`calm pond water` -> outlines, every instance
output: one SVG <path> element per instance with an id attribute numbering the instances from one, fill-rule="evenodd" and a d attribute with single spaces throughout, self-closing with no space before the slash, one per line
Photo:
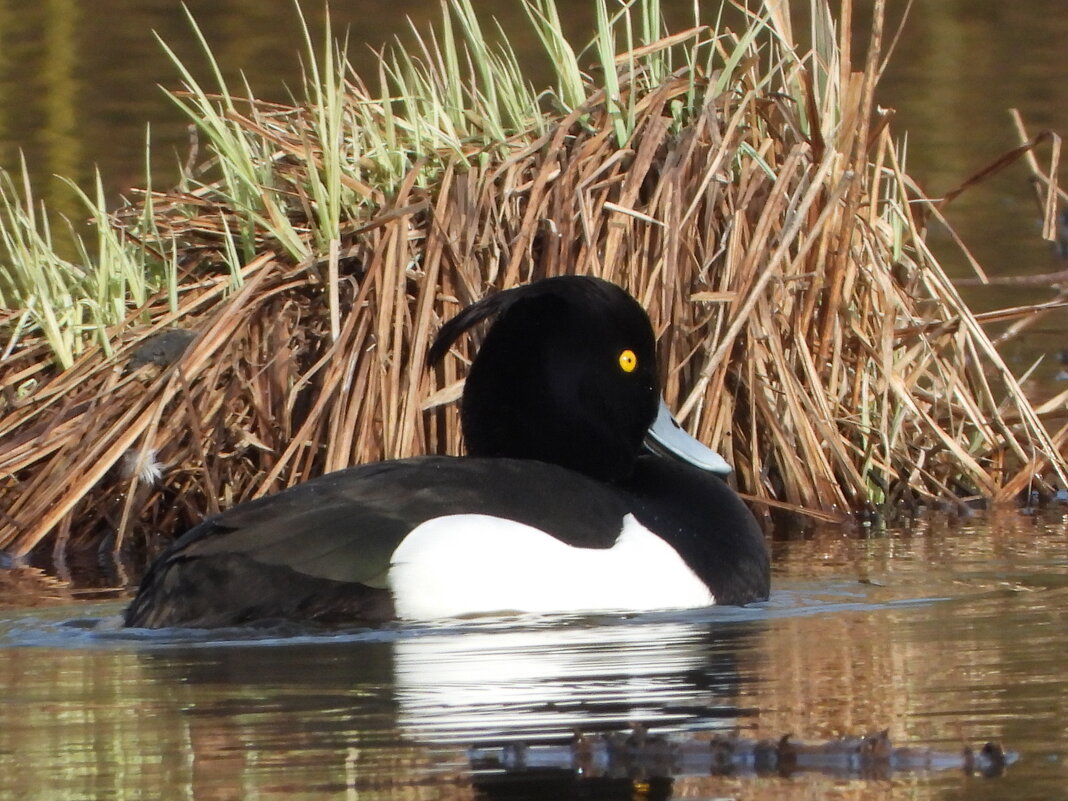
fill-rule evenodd
<path id="1" fill-rule="evenodd" d="M 775 593 L 762 607 L 627 619 L 508 621 L 370 633 L 203 636 L 95 631 L 85 625 L 118 612 L 121 601 L 88 601 L 28 570 L 0 575 L 0 799 L 415 799 L 507 796 L 544 799 L 661 797 L 663 783 L 502 784 L 500 772 L 473 767 L 471 746 L 566 741 L 574 731 L 624 730 L 635 720 L 690 744 L 718 733 L 751 739 L 791 734 L 811 743 L 888 727 L 896 745 L 959 753 L 963 744 L 998 740 L 1019 756 L 1002 777 L 986 779 L 956 770 L 897 772 L 887 778 L 803 771 L 786 777 L 673 770 L 673 797 L 702 799 L 1068 799 L 1068 683 L 1064 663 L 1068 648 L 1068 518 L 1054 512 L 1032 517 L 1012 513 L 962 522 L 939 519 L 867 538 L 834 531 L 775 545 Z M 154 29 L 196 68 L 196 45 L 176 0 L 0 2 L 0 168 L 15 169 L 24 150 L 37 193 L 75 220 L 81 212 L 53 172 L 90 186 L 95 164 L 112 192 L 144 183 L 144 125 L 152 124 L 157 185 L 169 183 L 186 146 L 185 123 L 155 85 L 178 86 L 178 76 L 151 35 Z M 1061 0 L 919 0 L 880 90 L 882 102 L 899 110 L 894 130 L 909 137 L 909 170 L 933 195 L 945 191 L 1016 143 L 1005 109 L 1017 105 L 1031 126 L 1068 130 L 1068 6 Z M 279 100 L 298 79 L 300 42 L 289 0 L 189 0 L 229 78 L 245 70 L 258 94 Z M 1039 235 L 1027 171 L 1017 166 L 960 198 L 949 210 L 954 224 L 991 275 L 1040 273 L 1065 267 Z M 421 23 L 438 17 L 437 0 L 333 0 L 335 29 L 350 29 L 351 52 L 371 63 L 363 49 L 404 31 L 408 14 Z M 1051 315 L 1005 349 L 1017 372 L 1068 344 L 1064 316 Z M 967 289 L 973 304 L 984 309 L 1048 298 L 1047 290 Z M 499 3 L 493 9 L 513 36 L 527 29 L 516 4 Z M 1056 359 L 1046 358 L 1036 372 L 1039 395 L 1058 389 Z M 932 231 L 933 244 L 956 275 L 968 272 L 942 233 Z M 574 2 L 568 24 L 582 40 L 590 15 Z M 663 0 L 668 14 L 684 20 L 692 0 Z M 321 25 L 322 13 L 315 2 L 304 4 L 314 28 Z M 515 41 L 524 54 L 537 48 L 519 34 Z"/>
<path id="2" fill-rule="evenodd" d="M 622 618 L 486 621 L 449 627 L 366 632 L 152 633 L 90 630 L 87 623 L 117 613 L 121 603 L 80 603 L 0 612 L 0 799 L 222 799 L 617 798 L 780 799 L 1051 799 L 1068 797 L 1068 676 L 1063 666 L 1068 647 L 1068 515 L 1049 513 L 1034 517 L 1013 513 L 975 521 L 921 521 L 907 531 L 851 536 L 832 531 L 775 546 L 775 593 L 766 605 Z M 716 733 L 753 739 L 791 733 L 800 740 L 819 741 L 888 727 L 894 744 L 960 755 L 963 744 L 998 740 L 1018 758 L 999 778 L 966 775 L 959 766 L 867 776 L 845 769 L 761 775 L 740 768 L 731 775 L 712 775 L 710 767 L 660 766 L 671 782 L 588 779 L 503 783 L 502 772 L 471 761 L 486 750 L 510 742 L 566 742 L 576 728 L 588 733 L 626 729 L 637 721 L 690 746 Z"/>

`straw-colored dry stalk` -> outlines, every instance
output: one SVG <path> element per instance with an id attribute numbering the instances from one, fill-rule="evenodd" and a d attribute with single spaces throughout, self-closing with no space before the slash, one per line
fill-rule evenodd
<path id="1" fill-rule="evenodd" d="M 356 463 L 428 452 L 462 452 L 454 400 L 473 344 L 462 346 L 435 372 L 424 363 L 428 344 L 441 322 L 484 293 L 547 275 L 590 272 L 621 284 L 643 302 L 659 335 L 665 394 L 692 432 L 733 462 L 738 488 L 758 500 L 816 513 L 978 497 L 1003 502 L 1065 470 L 1056 448 L 1000 357 L 925 247 L 885 118 L 874 113 L 873 94 L 881 33 L 877 28 L 864 71 L 841 64 L 833 90 L 818 89 L 813 58 L 786 60 L 763 74 L 755 57 L 724 92 L 710 91 L 718 76 L 678 72 L 639 96 L 624 82 L 619 101 L 634 108 L 634 129 L 623 147 L 604 96 L 500 147 L 449 158 L 429 190 L 419 188 L 425 164 L 417 161 L 391 198 L 368 192 L 366 217 L 347 223 L 334 247 L 298 265 L 266 236 L 236 276 L 222 268 L 229 233 L 245 223 L 211 190 L 153 196 L 156 241 L 180 243 L 178 310 L 154 296 L 112 337 L 113 359 L 92 346 L 65 372 L 52 369 L 45 341 L 28 339 L 0 365 L 0 547 L 22 556 L 54 533 L 60 542 L 168 538 L 206 513 Z M 309 231 L 314 215 L 305 186 L 322 157 L 313 110 L 254 106 L 238 119 L 248 133 L 272 143 L 272 192 L 287 197 L 295 230 Z M 175 361 L 143 364 L 146 342 L 176 326 L 196 336 Z M 699 102 L 689 121 L 677 128 L 668 111 L 696 88 Z M 365 111 L 374 101 L 351 83 L 348 103 Z M 801 102 L 787 98 L 784 86 L 803 87 Z"/>

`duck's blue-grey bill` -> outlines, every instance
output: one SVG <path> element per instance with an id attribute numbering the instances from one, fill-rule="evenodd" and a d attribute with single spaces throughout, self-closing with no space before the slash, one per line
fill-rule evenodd
<path id="1" fill-rule="evenodd" d="M 645 443 L 653 452 L 678 458 L 699 468 L 726 477 L 733 468 L 718 454 L 687 433 L 674 418 L 663 399 L 661 399 L 657 417 L 646 436 Z"/>

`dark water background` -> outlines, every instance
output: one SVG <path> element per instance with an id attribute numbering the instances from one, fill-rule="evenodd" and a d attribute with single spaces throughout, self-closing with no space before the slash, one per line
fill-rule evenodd
<path id="1" fill-rule="evenodd" d="M 471 769 L 470 744 L 567 737 L 572 729 L 624 728 L 637 719 L 678 737 L 795 735 L 811 742 L 888 727 L 896 743 L 955 752 L 964 744 L 997 739 L 1020 756 L 1003 777 L 984 780 L 953 769 L 869 777 L 808 773 L 785 777 L 682 775 L 674 779 L 674 797 L 770 799 L 1068 799 L 1068 692 L 1064 664 L 1068 648 L 1068 516 L 1055 509 L 1034 517 L 1013 512 L 965 521 L 934 518 L 894 532 L 827 531 L 775 545 L 775 596 L 760 608 L 620 619 L 487 622 L 472 626 L 263 639 L 125 636 L 71 625 L 72 619 L 105 617 L 121 609 L 120 601 L 89 602 L 32 571 L 4 572 L 0 584 L 0 799 L 475 798 L 487 779 Z M 152 124 L 154 182 L 160 187 L 173 181 L 187 144 L 186 123 L 156 86 L 177 87 L 177 73 L 151 35 L 154 30 L 205 76 L 189 26 L 174 0 L 45 0 L 37 5 L 0 0 L 0 167 L 16 170 L 23 150 L 37 195 L 76 220 L 82 214 L 54 172 L 90 186 L 96 165 L 113 194 L 145 183 L 144 125 Z M 893 130 L 908 141 L 908 170 L 933 196 L 948 190 L 1017 142 L 1006 108 L 1019 107 L 1031 129 L 1068 130 L 1068 6 L 1061 0 L 918 0 L 881 88 L 879 101 L 898 110 Z M 281 100 L 299 80 L 300 37 L 289 0 L 192 0 L 189 4 L 231 80 L 243 69 L 257 95 Z M 1038 213 L 1025 168 L 1017 165 L 960 198 L 948 210 L 955 227 L 991 275 L 1041 274 L 1067 266 L 1039 236 Z M 356 62 L 373 63 L 362 47 L 404 32 L 406 14 L 421 24 L 439 17 L 437 2 L 334 0 L 331 13 L 336 31 L 348 30 Z M 1057 353 L 1066 343 L 1064 317 L 1051 315 L 1004 348 L 1018 374 L 1042 357 L 1030 389 L 1038 396 L 1059 390 Z M 967 289 L 978 309 L 1052 298 L 1049 289 Z M 517 5 L 494 2 L 493 9 L 537 73 L 536 48 Z M 954 276 L 969 270 L 940 231 L 931 240 Z M 586 3 L 565 4 L 577 40 L 589 27 Z M 640 797 L 642 782 L 611 790 L 591 797 Z M 686 21 L 691 2 L 664 2 L 670 18 Z M 307 4 L 312 27 L 321 30 L 323 12 Z M 567 797 L 529 784 L 535 798 Z M 905 4 L 890 3 L 894 20 Z"/>

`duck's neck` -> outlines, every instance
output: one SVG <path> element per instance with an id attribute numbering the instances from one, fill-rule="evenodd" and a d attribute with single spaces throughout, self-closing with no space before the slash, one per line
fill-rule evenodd
<path id="1" fill-rule="evenodd" d="M 590 424 L 548 414 L 532 415 L 500 408 L 486 409 L 466 400 L 461 410 L 466 452 L 471 456 L 529 459 L 558 465 L 601 481 L 615 483 L 628 479 L 637 455 L 637 447 L 621 437 L 612 436 L 601 424 Z"/>
<path id="2" fill-rule="evenodd" d="M 632 474 L 619 487 L 630 500 L 631 508 L 638 520 L 669 542 L 697 574 L 712 589 L 718 603 L 743 603 L 767 598 L 769 556 L 761 528 L 746 505 L 722 479 L 710 473 L 672 459 L 653 455 L 642 455 L 636 460 Z"/>

